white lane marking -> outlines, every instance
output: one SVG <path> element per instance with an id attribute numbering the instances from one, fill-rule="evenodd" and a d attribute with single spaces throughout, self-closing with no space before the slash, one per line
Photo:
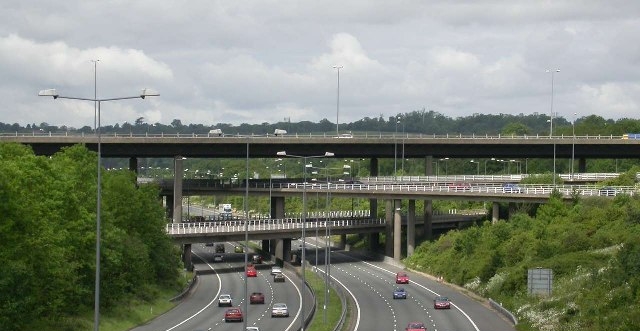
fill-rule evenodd
<path id="1" fill-rule="evenodd" d="M 463 310 L 453 303 L 450 304 L 459 311 L 462 315 L 466 317 L 469 322 L 474 328 L 476 331 L 480 331 L 480 330 L 467 313 L 463 311 Z M 375 265 L 368 262 L 362 261 L 364 263 L 371 266 L 372 267 L 382 270 L 391 274 L 395 274 L 395 272 L 383 268 Z M 437 296 L 439 296 L 440 295 L 436 292 L 420 284 L 413 282 L 411 282 L 415 285 L 420 287 L 433 294 Z"/>
<path id="2" fill-rule="evenodd" d="M 191 253 L 195 255 L 205 262 L 206 265 L 213 270 L 216 275 L 219 284 L 217 293 L 211 301 L 201 309 L 191 316 L 172 327 L 166 330 L 166 331 L 170 331 L 182 325 L 188 321 L 194 318 L 204 311 L 206 309 L 212 305 L 217 299 L 220 293 L 221 289 L 221 279 L 219 275 L 211 265 L 203 258 L 196 253 L 194 252 L 193 252 Z"/>

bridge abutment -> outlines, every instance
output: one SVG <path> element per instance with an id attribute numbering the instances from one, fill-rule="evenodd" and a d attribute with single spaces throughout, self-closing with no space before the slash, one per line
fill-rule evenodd
<path id="1" fill-rule="evenodd" d="M 184 244 L 183 247 L 182 255 L 182 259 L 184 266 L 188 271 L 192 271 L 193 269 L 192 257 L 191 248 L 192 244 Z"/>
<path id="2" fill-rule="evenodd" d="M 415 247 L 415 200 L 408 200 L 407 223 L 407 229 L 406 233 L 407 239 L 406 238 L 407 244 L 407 257 L 412 255 L 414 251 Z"/>

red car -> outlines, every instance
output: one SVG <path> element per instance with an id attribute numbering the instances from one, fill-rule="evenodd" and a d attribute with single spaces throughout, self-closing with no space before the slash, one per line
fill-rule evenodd
<path id="1" fill-rule="evenodd" d="M 425 327 L 424 323 L 420 322 L 410 322 L 405 329 L 405 331 L 426 331 L 426 327 Z"/>
<path id="2" fill-rule="evenodd" d="M 248 267 L 246 270 L 246 276 L 249 277 L 257 277 L 257 270 L 253 267 Z"/>
<path id="3" fill-rule="evenodd" d="M 396 283 L 399 284 L 407 284 L 409 283 L 409 279 L 408 275 L 404 272 L 398 272 L 396 275 Z"/>
<path id="4" fill-rule="evenodd" d="M 240 308 L 230 308 L 225 311 L 225 317 L 224 315 L 225 322 L 235 321 L 239 321 L 242 322 L 243 320 L 243 314 Z"/>
<path id="5" fill-rule="evenodd" d="M 434 309 L 449 309 L 451 308 L 451 304 L 448 298 L 443 296 L 439 296 L 434 299 Z"/>
<path id="6" fill-rule="evenodd" d="M 265 297 L 263 293 L 259 292 L 253 292 L 250 296 L 250 304 L 264 304 L 265 302 Z"/>

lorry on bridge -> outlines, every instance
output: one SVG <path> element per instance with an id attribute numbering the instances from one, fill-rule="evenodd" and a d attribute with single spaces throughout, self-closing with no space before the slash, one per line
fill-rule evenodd
<path id="1" fill-rule="evenodd" d="M 220 204 L 219 207 L 219 219 L 232 219 L 232 204 Z"/>

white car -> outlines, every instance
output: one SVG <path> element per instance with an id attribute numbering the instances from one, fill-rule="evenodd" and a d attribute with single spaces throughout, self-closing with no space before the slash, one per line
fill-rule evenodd
<path id="1" fill-rule="evenodd" d="M 271 316 L 274 317 L 289 317 L 288 306 L 284 303 L 275 303 L 272 308 L 272 311 Z"/>
<path id="2" fill-rule="evenodd" d="M 282 273 L 282 271 L 281 267 L 277 266 L 273 266 L 271 270 L 271 275 L 280 274 Z"/>
<path id="3" fill-rule="evenodd" d="M 221 255 L 214 255 L 213 261 L 216 262 L 223 262 L 223 256 Z"/>
<path id="4" fill-rule="evenodd" d="M 246 326 L 246 331 L 260 331 L 259 328 L 259 327 L 252 326 L 248 326 L 247 328 Z"/>
<path id="5" fill-rule="evenodd" d="M 218 305 L 219 307 L 224 306 L 229 306 L 229 307 L 233 306 L 232 299 L 231 295 L 227 294 L 221 294 L 219 297 L 218 301 Z"/>

